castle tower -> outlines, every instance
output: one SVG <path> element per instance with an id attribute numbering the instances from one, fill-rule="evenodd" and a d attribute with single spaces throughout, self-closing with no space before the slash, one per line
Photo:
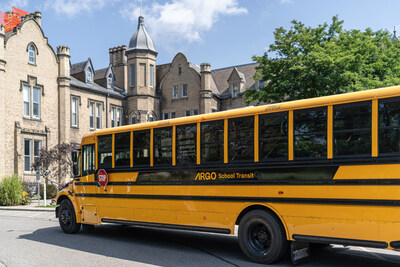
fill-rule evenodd
<path id="1" fill-rule="evenodd" d="M 70 107 L 69 103 L 70 89 L 70 80 L 71 82 L 70 73 L 70 51 L 69 47 L 65 46 L 57 46 L 57 55 L 59 62 L 58 81 L 59 107 L 59 143 L 68 142 L 70 141 L 69 133 L 70 117 Z"/>
<path id="2" fill-rule="evenodd" d="M 125 53 L 127 57 L 128 73 L 128 82 L 127 115 L 130 124 L 133 121 L 141 123 L 150 121 L 160 119 L 160 109 L 159 100 L 156 94 L 156 60 L 157 52 L 154 47 L 152 39 L 145 29 L 144 23 L 144 19 L 141 15 L 138 20 L 138 24 L 137 29 L 130 40 L 128 48 Z"/>
<path id="3" fill-rule="evenodd" d="M 5 66 L 6 66 L 4 46 L 5 38 L 5 27 L 0 23 L 0 125 L 5 125 L 5 101 L 6 97 L 5 82 Z M 0 175 L 5 173 L 5 154 L 3 151 L 6 151 L 5 147 L 6 143 L 5 136 L 5 127 L 0 127 L 0 150 L 3 153 L 0 153 Z"/>
<path id="4" fill-rule="evenodd" d="M 200 65 L 201 71 L 200 70 L 201 75 L 201 79 L 200 98 L 200 114 L 211 113 L 212 111 L 212 100 L 211 81 L 212 77 L 211 76 L 211 67 L 209 63 L 203 63 Z"/>

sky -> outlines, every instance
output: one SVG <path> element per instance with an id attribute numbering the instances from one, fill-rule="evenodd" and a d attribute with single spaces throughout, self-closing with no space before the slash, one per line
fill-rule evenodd
<path id="1" fill-rule="evenodd" d="M 141 1 L 137 0 L 0 0 L 0 11 L 11 10 L 11 5 L 29 12 L 42 11 L 42 28 L 51 45 L 55 50 L 58 45 L 70 46 L 72 64 L 86 60 L 90 57 L 96 70 L 109 66 L 109 48 L 128 44 L 137 27 L 137 21 L 140 14 L 144 16 L 146 29 L 151 36 L 158 52 L 157 64 L 170 63 L 177 52 L 183 52 L 193 64 L 199 65 L 204 62 L 209 62 L 214 69 L 254 62 L 251 57 L 263 55 L 274 41 L 273 31 L 280 26 L 289 29 L 291 20 L 298 20 L 308 26 L 316 26 L 325 22 L 330 22 L 333 16 L 338 15 L 344 21 L 344 29 L 386 29 L 392 32 L 395 25 L 400 30 L 400 1 L 394 0 L 250 0 L 143 0 L 141 9 Z"/>

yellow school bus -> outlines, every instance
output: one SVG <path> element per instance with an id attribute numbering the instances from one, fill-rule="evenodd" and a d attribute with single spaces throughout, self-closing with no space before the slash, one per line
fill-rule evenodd
<path id="1" fill-rule="evenodd" d="M 392 249 L 400 248 L 400 86 L 240 109 L 106 129 L 88 133 L 83 137 L 74 178 L 58 195 L 56 215 L 64 232 L 77 233 L 81 227 L 89 229 L 102 223 L 112 223 L 233 234 L 238 224 L 238 238 L 241 249 L 251 260 L 261 263 L 271 263 L 280 259 L 291 243 L 304 242 L 351 245 Z"/>

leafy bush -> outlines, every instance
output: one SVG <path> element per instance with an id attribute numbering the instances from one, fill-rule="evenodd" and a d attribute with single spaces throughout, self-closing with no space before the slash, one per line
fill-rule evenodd
<path id="1" fill-rule="evenodd" d="M 22 182 L 18 176 L 19 175 L 13 174 L 15 175 L 5 177 L 0 183 L 0 205 L 4 205 L 8 206 L 12 205 L 16 205 L 20 204 L 23 196 L 22 194 L 23 192 L 23 187 Z"/>
<path id="2" fill-rule="evenodd" d="M 46 183 L 46 199 L 51 199 L 56 197 L 58 192 L 57 193 L 57 189 L 54 185 Z M 41 184 L 40 189 L 40 196 L 42 200 L 44 197 L 44 186 L 45 185 Z"/>

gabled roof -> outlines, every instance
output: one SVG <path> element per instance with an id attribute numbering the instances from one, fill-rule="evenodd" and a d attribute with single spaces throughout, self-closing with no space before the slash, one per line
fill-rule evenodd
<path id="1" fill-rule="evenodd" d="M 211 72 L 217 87 L 220 93 L 220 98 L 225 98 L 230 97 L 231 93 L 229 89 L 229 84 L 228 80 L 235 68 L 236 68 L 239 76 L 244 79 L 245 82 L 242 88 L 242 92 L 248 88 L 255 89 L 255 82 L 253 78 L 256 72 L 256 68 L 258 65 L 258 63 L 251 63 L 247 64 L 239 65 L 213 70 Z"/>
<path id="2" fill-rule="evenodd" d="M 108 95 L 115 98 L 124 99 L 126 96 L 119 87 L 118 90 L 110 90 L 99 85 L 95 83 L 86 83 L 79 80 L 72 76 L 71 77 L 71 85 L 72 89 L 73 87 L 85 90 L 90 92 L 104 95 Z"/>
<path id="3" fill-rule="evenodd" d="M 71 65 L 70 74 L 75 74 L 83 72 L 86 65 L 87 61 L 83 61 L 83 62 L 76 63 Z"/>

